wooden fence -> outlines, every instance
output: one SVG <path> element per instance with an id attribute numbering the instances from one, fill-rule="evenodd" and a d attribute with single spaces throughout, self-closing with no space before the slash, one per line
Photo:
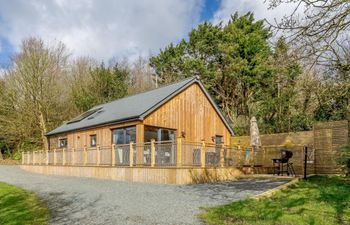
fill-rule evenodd
<path id="1" fill-rule="evenodd" d="M 315 168 L 317 174 L 338 174 L 341 172 L 341 168 L 337 165 L 336 158 L 338 157 L 339 153 L 338 149 L 343 146 L 347 144 L 349 139 L 349 121 L 335 121 L 331 122 L 319 123 L 314 125 L 314 138 L 316 163 Z"/>
<path id="2" fill-rule="evenodd" d="M 294 169 L 296 174 L 300 175 L 304 174 L 305 151 L 305 147 L 307 147 L 307 154 L 306 158 L 307 164 L 307 168 L 306 170 L 307 174 L 315 174 L 315 152 L 313 146 L 297 145 L 290 146 L 287 148 L 283 145 L 265 145 L 256 150 L 252 152 L 251 148 L 247 149 L 248 153 L 245 155 L 254 154 L 253 159 L 253 166 L 255 169 L 255 173 L 270 173 L 270 174 L 274 172 L 273 163 L 273 159 L 277 159 L 281 158 L 281 150 L 287 150 L 292 152 L 293 156 L 289 160 Z M 248 165 L 243 164 L 243 167 Z"/>
<path id="3" fill-rule="evenodd" d="M 262 165 L 267 168 L 272 165 L 271 158 L 278 157 L 280 149 L 287 148 L 293 152 L 293 156 L 291 160 L 293 164 L 297 174 L 303 174 L 304 150 L 303 151 L 304 146 L 308 146 L 309 150 L 307 160 L 308 174 L 338 174 L 341 172 L 341 168 L 337 163 L 337 159 L 339 156 L 339 148 L 347 144 L 349 140 L 349 122 L 344 120 L 345 121 L 337 121 L 316 123 L 311 131 L 271 134 L 266 134 L 260 135 L 262 146 L 260 152 L 255 153 L 256 155 L 255 164 Z M 250 140 L 250 136 L 239 136 L 237 137 L 232 137 L 232 141 L 233 145 L 249 146 Z M 262 172 L 266 173 L 266 170 Z"/>

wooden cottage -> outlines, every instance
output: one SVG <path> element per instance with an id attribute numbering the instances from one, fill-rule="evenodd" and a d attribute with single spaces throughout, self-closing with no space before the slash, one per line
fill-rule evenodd
<path id="1" fill-rule="evenodd" d="M 48 165 L 101 166 L 144 168 L 148 166 L 157 167 L 193 168 L 197 166 L 201 168 L 209 166 L 225 167 L 230 161 L 226 161 L 228 152 L 224 147 L 229 145 L 233 131 L 228 122 L 203 85 L 197 77 L 192 77 L 169 85 L 104 104 L 96 106 L 46 134 L 49 141 L 49 150 L 46 150 L 44 156 L 32 156 L 33 162 L 41 157 L 40 163 Z M 178 178 L 168 178 L 173 175 L 166 174 L 164 179 L 174 179 L 162 182 L 151 180 L 157 183 L 189 183 L 188 179 L 185 181 Z M 121 178 L 125 180 L 138 180 L 131 174 L 132 178 Z"/>

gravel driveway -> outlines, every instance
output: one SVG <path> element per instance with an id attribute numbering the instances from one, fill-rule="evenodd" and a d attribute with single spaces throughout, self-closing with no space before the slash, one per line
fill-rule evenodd
<path id="1" fill-rule="evenodd" d="M 85 225 L 94 224 L 119 224 L 123 225 L 134 224 L 150 225 L 161 224 L 201 224 L 195 215 L 200 212 L 200 207 L 219 205 L 258 194 L 287 182 L 286 181 L 245 179 L 217 184 L 207 184 L 185 185 L 178 186 L 174 185 L 157 185 L 94 179 L 73 177 L 49 176 L 27 172 L 15 166 L 0 166 L 0 181 L 19 186 L 32 191 L 47 202 L 51 213 L 50 224 L 81 224 Z"/>

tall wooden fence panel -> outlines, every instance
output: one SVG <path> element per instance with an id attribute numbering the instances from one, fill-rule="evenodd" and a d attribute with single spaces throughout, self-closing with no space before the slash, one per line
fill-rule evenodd
<path id="1" fill-rule="evenodd" d="M 349 125 L 348 121 L 334 121 L 336 122 L 319 123 L 314 125 L 314 134 L 315 156 L 315 166 L 316 174 L 336 174 L 340 173 L 340 168 L 336 163 L 336 159 L 339 147 L 347 144 L 349 136 Z"/>
<path id="2" fill-rule="evenodd" d="M 292 162 L 297 174 L 304 174 L 304 161 L 305 157 L 304 152 L 304 146 L 308 147 L 307 162 L 307 174 L 340 174 L 340 168 L 336 162 L 339 147 L 347 144 L 349 139 L 349 121 L 334 121 L 332 122 L 318 123 L 314 125 L 314 129 L 311 131 L 285 133 L 273 134 L 266 134 L 260 135 L 262 145 L 260 149 L 254 153 L 255 158 L 253 164 L 267 168 L 272 167 L 272 158 L 280 158 L 280 150 L 284 148 L 291 150 L 293 153 Z M 247 160 L 249 154 L 250 136 L 239 136 L 237 137 L 232 137 L 232 144 L 238 148 L 242 149 L 240 164 L 242 166 L 253 163 Z M 271 170 L 263 170 L 264 172 L 268 171 L 271 174 Z"/>

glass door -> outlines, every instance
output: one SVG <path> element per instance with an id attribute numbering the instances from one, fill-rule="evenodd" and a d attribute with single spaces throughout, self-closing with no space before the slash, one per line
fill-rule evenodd
<path id="1" fill-rule="evenodd" d="M 156 146 L 156 164 L 161 165 L 172 165 L 176 163 L 176 147 L 175 143 L 176 139 L 176 131 L 172 129 L 169 129 L 149 126 L 145 126 L 144 135 L 144 140 L 145 142 L 149 142 L 153 139 L 157 142 L 155 148 Z M 149 161 L 150 153 L 151 155 L 150 147 L 145 147 L 144 154 L 145 160 L 143 161 Z"/>
<path id="2" fill-rule="evenodd" d="M 130 151 L 130 147 L 128 144 L 131 142 L 135 143 L 136 141 L 136 126 L 132 126 L 132 127 L 121 128 L 115 129 L 112 132 L 112 142 L 117 145 L 116 146 L 116 163 L 120 165 L 127 165 L 129 162 Z"/>

